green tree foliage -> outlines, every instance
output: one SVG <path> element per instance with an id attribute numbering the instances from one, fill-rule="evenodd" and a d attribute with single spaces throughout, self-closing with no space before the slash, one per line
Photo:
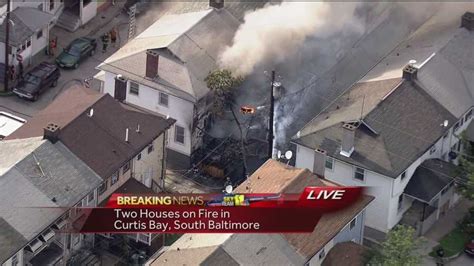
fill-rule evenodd
<path id="1" fill-rule="evenodd" d="M 411 227 L 402 225 L 398 225 L 388 233 L 387 238 L 381 245 L 379 249 L 375 250 L 374 255 L 368 265 L 395 266 L 414 266 L 420 264 L 420 258 L 416 251 L 419 245 L 419 241 L 415 238 L 415 230 Z"/>
<path id="2" fill-rule="evenodd" d="M 474 200 L 474 155 L 473 148 L 469 141 L 468 142 L 464 133 L 463 133 L 460 140 L 463 144 L 463 152 L 459 154 L 460 158 L 459 159 L 459 165 L 461 168 L 458 174 L 459 174 L 458 178 L 456 181 L 457 187 L 457 191 L 464 197 L 471 200 Z"/>
<path id="3" fill-rule="evenodd" d="M 212 112 L 217 115 L 223 115 L 224 110 L 227 106 L 232 100 L 233 90 L 241 84 L 243 80 L 243 78 L 239 76 L 235 78 L 230 70 L 222 69 L 224 70 L 216 70 L 206 77 L 205 81 L 208 87 L 213 93 L 213 108 Z"/>

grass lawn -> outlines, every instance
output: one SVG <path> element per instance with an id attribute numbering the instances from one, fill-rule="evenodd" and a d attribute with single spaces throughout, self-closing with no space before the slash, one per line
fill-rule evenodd
<path id="1" fill-rule="evenodd" d="M 460 228 L 455 228 L 455 229 L 443 237 L 440 241 L 440 245 L 434 248 L 432 252 L 430 252 L 430 256 L 435 257 L 437 257 L 436 252 L 436 251 L 439 247 L 443 248 L 445 252 L 445 256 L 443 257 L 450 257 L 458 253 L 463 251 L 465 243 L 467 242 L 468 238 L 468 236 L 463 232 L 462 232 Z"/>

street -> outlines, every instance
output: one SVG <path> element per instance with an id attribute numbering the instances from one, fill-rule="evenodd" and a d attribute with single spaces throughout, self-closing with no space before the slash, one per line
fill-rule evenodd
<path id="1" fill-rule="evenodd" d="M 46 107 L 57 95 L 71 86 L 94 76 L 99 72 L 95 68 L 127 42 L 129 29 L 128 25 L 129 19 L 128 15 L 121 11 L 121 6 L 118 5 L 109 7 L 106 11 L 99 14 L 83 27 L 78 29 L 72 33 L 58 27 L 51 29 L 50 36 L 54 37 L 58 37 L 58 45 L 55 52 L 56 57 L 73 39 L 85 36 L 97 38 L 97 51 L 93 56 L 82 61 L 77 69 L 61 69 L 61 76 L 56 87 L 50 88 L 40 95 L 39 99 L 35 102 L 28 101 L 14 96 L 0 97 L 0 111 L 8 112 L 23 118 L 27 120 L 38 112 Z M 151 8 L 144 14 L 140 14 L 136 19 L 136 36 L 163 15 L 168 12 L 187 12 L 207 8 L 207 3 L 197 1 L 194 5 L 178 2 L 167 2 L 161 3 L 155 2 Z M 118 43 L 116 48 L 109 44 L 107 51 L 102 54 L 102 43 L 99 38 L 106 32 L 110 31 L 115 26 L 118 31 Z M 47 55 L 42 55 L 43 61 L 54 62 L 55 57 L 48 57 Z M 97 82 L 92 82 L 91 87 L 97 90 L 99 89 Z M 26 68 L 26 72 L 31 68 Z"/>

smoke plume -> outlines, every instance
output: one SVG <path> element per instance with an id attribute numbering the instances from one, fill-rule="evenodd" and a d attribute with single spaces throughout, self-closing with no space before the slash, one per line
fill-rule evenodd
<path id="1" fill-rule="evenodd" d="M 348 27 L 356 31 L 362 30 L 361 23 L 353 16 L 358 3 L 300 2 L 283 2 L 278 5 L 268 4 L 263 8 L 247 14 L 244 18 L 244 22 L 235 34 L 232 45 L 225 49 L 219 60 L 221 68 L 230 69 L 234 74 L 245 76 L 251 73 L 258 64 L 267 61 L 278 64 L 296 52 L 310 36 L 324 38 L 338 32 L 344 27 Z"/>

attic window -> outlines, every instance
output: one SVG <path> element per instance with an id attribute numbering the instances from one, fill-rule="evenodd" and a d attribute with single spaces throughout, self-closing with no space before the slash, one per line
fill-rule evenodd
<path id="1" fill-rule="evenodd" d="M 139 95 L 139 84 L 134 82 L 131 82 L 130 80 L 129 92 L 130 94 Z"/>
<path id="2" fill-rule="evenodd" d="M 467 121 L 468 120 L 472 117 L 473 110 L 471 109 L 466 113 L 465 118 L 466 123 Z"/>
<path id="3" fill-rule="evenodd" d="M 403 180 L 406 176 L 406 172 L 403 172 L 401 175 L 401 180 Z"/>

